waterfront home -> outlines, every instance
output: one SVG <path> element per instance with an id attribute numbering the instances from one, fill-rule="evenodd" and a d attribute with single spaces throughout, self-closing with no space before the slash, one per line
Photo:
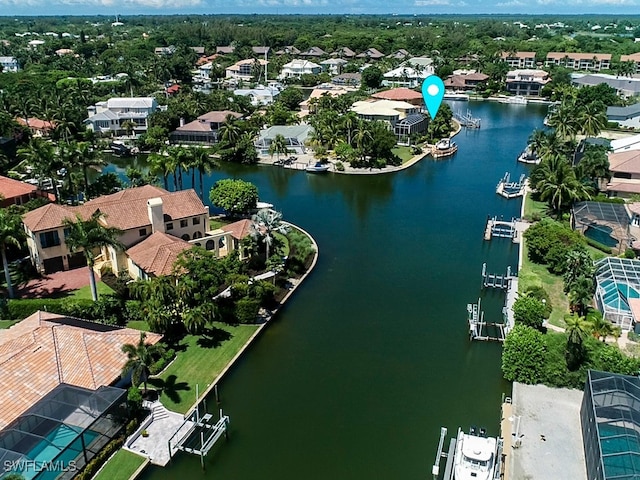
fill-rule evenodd
<path id="1" fill-rule="evenodd" d="M 277 79 L 295 78 L 299 78 L 303 75 L 318 75 L 322 70 L 321 66 L 308 60 L 300 59 L 295 59 L 284 65 Z"/>
<path id="2" fill-rule="evenodd" d="M 351 108 L 360 118 L 372 121 L 380 121 L 386 123 L 389 127 L 397 135 L 399 143 L 408 143 L 410 135 L 417 133 L 422 133 L 426 131 L 428 126 L 428 117 L 422 113 L 423 107 L 402 101 L 386 100 L 378 100 L 376 101 L 363 101 L 355 102 Z"/>
<path id="3" fill-rule="evenodd" d="M 402 87 L 400 88 L 395 88 L 378 92 L 372 95 L 372 98 L 379 100 L 388 100 L 408 103 L 420 108 L 424 108 L 424 100 L 422 94 L 412 89 Z"/>
<path id="4" fill-rule="evenodd" d="M 482 84 L 488 80 L 489 76 L 485 74 L 474 72 L 461 74 L 454 74 L 447 77 L 443 82 L 446 89 L 455 92 L 464 92 L 476 90 L 480 84 Z"/>
<path id="5" fill-rule="evenodd" d="M 351 49 L 350 48 L 345 46 L 337 49 L 330 55 L 332 56 L 341 58 L 345 58 L 352 59 L 356 57 L 356 53 Z"/>
<path id="6" fill-rule="evenodd" d="M 508 64 L 510 68 L 515 69 L 531 69 L 535 68 L 536 64 L 536 53 L 534 52 L 516 51 L 518 52 L 503 52 L 501 55 L 502 60 Z"/>
<path id="7" fill-rule="evenodd" d="M 579 87 L 586 86 L 595 86 L 601 84 L 606 84 L 615 90 L 618 95 L 623 98 L 630 98 L 640 94 L 640 78 L 622 77 L 606 74 L 587 74 L 589 75 L 572 74 L 572 85 Z"/>
<path id="8" fill-rule="evenodd" d="M 270 83 L 268 86 L 258 85 L 254 88 L 244 89 L 237 89 L 233 91 L 234 95 L 249 97 L 251 104 L 255 106 L 259 106 L 268 105 L 274 102 L 281 90 L 280 84 Z"/>
<path id="9" fill-rule="evenodd" d="M 313 107 L 315 102 L 320 98 L 326 96 L 335 97 L 354 92 L 356 90 L 351 87 L 344 87 L 331 84 L 322 84 L 314 88 L 308 98 L 299 104 L 301 109 L 300 116 L 303 117 L 310 113 L 313 113 Z"/>
<path id="10" fill-rule="evenodd" d="M 52 132 L 55 128 L 55 122 L 40 119 L 33 117 L 26 118 L 18 117 L 17 116 L 16 120 L 20 125 L 26 126 L 34 137 L 48 137 Z"/>
<path id="11" fill-rule="evenodd" d="M 115 97 L 105 101 L 99 102 L 88 108 L 88 117 L 84 122 L 87 126 L 87 128 L 96 132 L 105 133 L 121 134 L 125 132 L 123 125 L 126 122 L 132 122 L 134 126 L 134 133 L 141 133 L 147 130 L 148 126 L 148 117 L 153 113 L 159 109 L 156 99 L 152 97 Z"/>
<path id="12" fill-rule="evenodd" d="M 323 70 L 332 75 L 339 75 L 341 72 L 344 65 L 348 63 L 348 61 L 341 58 L 332 58 L 319 62 Z"/>
<path id="13" fill-rule="evenodd" d="M 313 57 L 317 58 L 322 57 L 328 55 L 325 51 L 318 47 L 313 46 L 315 47 L 311 47 L 307 50 L 300 53 L 299 56 L 306 57 Z"/>
<path id="14" fill-rule="evenodd" d="M 22 205 L 35 198 L 46 198 L 52 201 L 55 200 L 55 197 L 39 189 L 37 186 L 7 177 L 3 176 L 0 176 L 0 207 L 4 208 L 13 205 Z"/>
<path id="15" fill-rule="evenodd" d="M 427 68 L 404 65 L 384 73 L 383 78 L 382 85 L 387 86 L 394 86 L 398 87 L 402 86 L 410 88 L 414 88 L 420 86 L 427 77 L 433 74 L 434 71 L 432 66 L 426 67 Z"/>
<path id="16" fill-rule="evenodd" d="M 257 75 L 259 70 L 267 67 L 268 61 L 261 59 L 249 59 L 241 60 L 230 66 L 225 69 L 225 77 L 228 79 L 232 79 L 244 81 L 251 81 Z"/>
<path id="17" fill-rule="evenodd" d="M 119 240 L 128 249 L 156 232 L 168 233 L 185 241 L 197 240 L 207 236 L 209 214 L 208 207 L 204 205 L 192 189 L 175 192 L 168 192 L 161 188 L 148 185 L 142 187 L 126 189 L 111 195 L 104 196 L 91 200 L 80 206 L 70 206 L 54 204 L 48 204 L 25 214 L 23 218 L 29 252 L 33 265 L 41 272 L 48 273 L 75 268 L 86 265 L 86 261 L 82 252 L 71 253 L 65 241 L 64 219 L 75 220 L 77 215 L 84 219 L 89 218 L 98 209 L 103 215 L 100 220 L 105 226 L 119 228 L 122 232 Z M 113 247 L 105 247 L 96 258 L 96 272 L 108 267 L 114 273 L 128 270 L 132 278 L 139 278 L 140 272 L 133 269 L 129 271 L 129 263 L 125 252 L 119 251 Z"/>
<path id="18" fill-rule="evenodd" d="M 598 310 L 602 312 L 604 318 L 625 331 L 630 331 L 640 320 L 640 260 L 615 257 L 606 257 L 596 262 L 596 285 L 595 299 Z"/>
<path id="19" fill-rule="evenodd" d="M 229 118 L 233 118 L 237 119 L 242 117 L 242 114 L 227 110 L 223 111 L 212 111 L 200 116 L 194 121 L 181 125 L 174 131 L 170 133 L 169 138 L 170 142 L 174 144 L 196 143 L 197 144 L 216 144 L 219 140 L 218 132 L 221 127 Z"/>
<path id="20" fill-rule="evenodd" d="M 640 194 L 640 150 L 630 150 L 617 153 L 608 153 L 609 165 L 609 169 L 612 175 L 611 179 L 607 185 L 606 190 L 609 197 L 618 197 L 627 198 L 635 194 Z"/>
<path id="21" fill-rule="evenodd" d="M 299 155 L 307 152 L 305 144 L 308 138 L 313 130 L 311 126 L 306 124 L 282 126 L 273 126 L 261 131 L 254 145 L 259 154 L 265 156 L 270 155 L 269 148 L 271 144 L 277 135 L 281 135 L 285 138 L 287 147 L 289 153 Z"/>
<path id="22" fill-rule="evenodd" d="M 634 62 L 635 64 L 635 73 L 640 73 L 640 52 L 629 55 L 621 55 L 620 58 L 620 62 Z"/>
<path id="23" fill-rule="evenodd" d="M 611 106 L 607 107 L 606 113 L 608 122 L 617 123 L 619 127 L 633 128 L 635 129 L 640 128 L 640 103 L 636 103 L 636 104 L 624 107 Z"/>
<path id="24" fill-rule="evenodd" d="M 0 68 L 1 66 L 0 73 L 10 72 L 14 73 L 20 70 L 19 64 L 16 58 L 12 56 L 0 56 Z"/>
<path id="25" fill-rule="evenodd" d="M 372 47 L 357 55 L 356 54 L 356 58 L 360 58 L 374 60 L 379 60 L 385 57 L 385 55 L 381 52 L 375 48 Z"/>
<path id="26" fill-rule="evenodd" d="M 525 69 L 523 70 L 512 70 L 507 73 L 506 78 L 506 91 L 514 95 L 531 96 L 539 96 L 542 88 L 551 81 L 547 72 L 543 70 L 532 69 Z"/>
<path id="27" fill-rule="evenodd" d="M 639 134 L 619 139 L 613 140 L 610 143 L 611 153 L 617 153 L 627 151 L 636 150 L 640 150 L 640 134 Z"/>
<path id="28" fill-rule="evenodd" d="M 545 66 L 555 65 L 575 70 L 591 70 L 595 71 L 606 70 L 611 67 L 611 54 L 587 53 L 549 52 L 546 57 Z"/>

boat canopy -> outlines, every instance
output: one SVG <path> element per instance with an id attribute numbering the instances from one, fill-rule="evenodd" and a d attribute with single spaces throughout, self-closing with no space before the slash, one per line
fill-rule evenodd
<path id="1" fill-rule="evenodd" d="M 465 435 L 462 447 L 462 453 L 467 458 L 479 461 L 490 461 L 496 449 L 496 442 L 494 438 L 484 437 L 480 437 L 473 435 Z"/>

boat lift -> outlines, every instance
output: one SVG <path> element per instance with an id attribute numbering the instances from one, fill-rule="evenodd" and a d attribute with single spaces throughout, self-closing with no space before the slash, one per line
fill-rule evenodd
<path id="1" fill-rule="evenodd" d="M 526 177 L 525 174 L 521 174 L 517 182 L 512 182 L 510 179 L 510 173 L 506 172 L 502 179 L 499 182 L 496 188 L 496 194 L 500 195 L 508 199 L 516 198 L 522 196 L 524 193 L 526 183 L 525 181 Z"/>
<path id="2" fill-rule="evenodd" d="M 467 113 L 465 114 L 454 113 L 454 118 L 461 126 L 469 128 L 481 128 L 481 119 L 472 116 L 470 110 L 467 110 Z"/>

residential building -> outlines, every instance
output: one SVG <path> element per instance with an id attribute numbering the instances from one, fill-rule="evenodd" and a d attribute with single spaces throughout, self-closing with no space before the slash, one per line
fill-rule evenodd
<path id="1" fill-rule="evenodd" d="M 606 190 L 609 197 L 617 197 L 628 198 L 635 194 L 640 194 L 640 150 L 628 150 L 617 153 L 608 153 L 609 163 L 609 169 L 612 175 L 611 179 L 607 185 Z"/>
<path id="2" fill-rule="evenodd" d="M 580 87 L 583 86 L 593 86 L 605 83 L 615 90 L 618 95 L 624 98 L 629 98 L 640 94 L 640 78 L 622 77 L 606 74 L 590 74 L 584 75 L 576 74 L 572 74 L 572 85 Z"/>
<path id="3" fill-rule="evenodd" d="M 207 62 L 198 66 L 198 71 L 197 78 L 205 81 L 209 81 L 212 77 L 212 71 L 213 71 L 215 67 L 213 63 L 214 62 Z"/>
<path id="4" fill-rule="evenodd" d="M 348 86 L 359 87 L 361 83 L 361 73 L 343 73 L 332 78 L 331 82 L 335 85 L 340 86 Z"/>
<path id="5" fill-rule="evenodd" d="M 339 86 L 332 84 L 321 84 L 312 90 L 312 91 L 308 98 L 300 103 L 301 112 L 298 116 L 302 117 L 314 112 L 314 105 L 320 98 L 328 96 L 331 97 L 335 97 L 354 92 L 356 88 Z"/>
<path id="6" fill-rule="evenodd" d="M 288 150 L 293 154 L 302 154 L 306 153 L 306 149 L 305 142 L 313 130 L 311 126 L 306 124 L 282 126 L 273 126 L 261 131 L 258 138 L 255 143 L 255 147 L 260 155 L 270 155 L 269 148 L 274 138 L 278 135 L 282 135 L 286 140 Z"/>
<path id="7" fill-rule="evenodd" d="M 256 88 L 244 89 L 237 89 L 233 91 L 234 95 L 245 96 L 249 97 L 251 104 L 255 106 L 268 105 L 274 102 L 281 90 L 281 85 L 272 82 L 267 86 L 261 85 L 257 85 Z"/>
<path id="8" fill-rule="evenodd" d="M 590 70 L 597 71 L 609 69 L 611 65 L 611 54 L 585 53 L 553 52 L 549 52 L 547 55 L 545 65 L 553 65 L 562 66 L 570 69 L 579 70 Z"/>
<path id="9" fill-rule="evenodd" d="M 332 75 L 339 75 L 341 72 L 344 65 L 348 63 L 348 61 L 341 58 L 332 58 L 319 62 L 323 70 Z"/>
<path id="10" fill-rule="evenodd" d="M 612 153 L 616 153 L 635 150 L 640 150 L 640 134 L 639 134 L 619 139 L 613 140 L 610 143 L 610 148 Z"/>
<path id="11" fill-rule="evenodd" d="M 10 72 L 14 73 L 20 70 L 19 64 L 16 58 L 12 56 L 0 56 L 0 68 L 1 73 Z"/>
<path id="12" fill-rule="evenodd" d="M 0 427 L 4 428 L 44 397 L 62 384 L 71 385 L 92 390 L 114 384 L 120 376 L 128 355 L 122 352 L 123 344 L 137 344 L 140 338 L 140 331 L 131 329 L 105 325 L 46 312 L 37 312 L 8 329 L 0 330 L 0 368 L 3 373 L 0 379 Z M 161 334 L 147 333 L 146 343 L 155 344 L 161 339 Z"/>
<path id="13" fill-rule="evenodd" d="M 149 185 L 143 187 L 126 189 L 114 194 L 96 198 L 76 207 L 56 204 L 49 204 L 27 213 L 23 218 L 27 239 L 27 244 L 33 264 L 41 272 L 48 273 L 80 267 L 86 264 L 83 252 L 71 253 L 65 242 L 64 219 L 89 218 L 97 209 L 102 213 L 101 222 L 106 226 L 119 228 L 123 232 L 118 240 L 128 249 L 157 231 L 164 232 L 187 241 L 205 237 L 208 229 L 209 210 L 200 200 L 193 189 L 173 192 Z M 125 253 L 108 246 L 96 258 L 96 270 L 99 272 L 108 266 L 114 274 L 128 269 L 129 264 Z M 138 272 L 131 272 L 133 278 L 138 278 Z"/>
<path id="14" fill-rule="evenodd" d="M 402 60 L 409 56 L 409 52 L 404 49 L 400 49 L 396 51 L 388 55 L 387 54 L 387 58 Z"/>
<path id="15" fill-rule="evenodd" d="M 276 52 L 276 55 L 286 55 L 284 54 L 291 55 L 298 55 L 302 52 L 299 49 L 292 45 L 290 45 L 284 47 Z"/>
<path id="16" fill-rule="evenodd" d="M 513 70 L 508 72 L 506 78 L 506 90 L 513 95 L 532 96 L 539 96 L 542 88 L 551 81 L 547 72 L 542 70 L 536 70 L 524 69 L 522 70 Z"/>
<path id="17" fill-rule="evenodd" d="M 216 54 L 226 55 L 227 54 L 233 54 L 235 50 L 235 47 L 231 45 L 227 45 L 229 46 L 217 46 L 216 49 Z"/>
<path id="18" fill-rule="evenodd" d="M 356 58 L 363 58 L 373 60 L 379 60 L 385 57 L 385 55 L 381 52 L 375 48 L 372 47 L 357 55 L 356 54 Z"/>
<path id="19" fill-rule="evenodd" d="M 257 74 L 259 69 L 263 69 L 267 67 L 268 61 L 261 59 L 244 59 L 226 68 L 225 73 L 225 77 L 228 79 L 233 79 L 247 81 L 252 80 Z"/>
<path id="20" fill-rule="evenodd" d="M 319 65 L 308 60 L 300 59 L 295 59 L 284 65 L 278 77 L 279 79 L 294 78 L 299 78 L 303 75 L 316 75 L 322 72 L 322 67 Z"/>
<path id="21" fill-rule="evenodd" d="M 453 75 L 447 77 L 443 82 L 446 89 L 456 92 L 463 92 L 476 90 L 478 85 L 482 84 L 488 80 L 489 76 L 485 74 L 473 72 L 473 73 Z"/>
<path id="22" fill-rule="evenodd" d="M 256 55 L 263 56 L 261 57 L 267 58 L 270 52 L 270 47 L 266 46 L 256 46 L 252 47 L 252 52 Z"/>
<path id="23" fill-rule="evenodd" d="M 62 48 L 55 51 L 56 55 L 61 56 L 69 55 L 73 55 L 75 53 L 74 50 L 66 48 Z"/>
<path id="24" fill-rule="evenodd" d="M 636 103 L 636 104 L 624 107 L 611 106 L 607 107 L 606 113 L 608 122 L 617 123 L 620 127 L 633 128 L 640 128 L 640 103 Z"/>
<path id="25" fill-rule="evenodd" d="M 534 69 L 536 65 L 536 52 L 529 52 L 520 51 L 516 52 L 503 52 L 500 57 L 508 64 L 510 68 L 515 69 Z"/>
<path id="26" fill-rule="evenodd" d="M 398 121 L 410 115 L 419 113 L 422 109 L 416 105 L 401 101 L 385 100 L 378 100 L 376 101 L 359 101 L 354 103 L 351 108 L 360 118 L 373 121 L 381 121 L 387 123 L 393 129 Z"/>
<path id="27" fill-rule="evenodd" d="M 189 48 L 198 55 L 202 57 L 205 55 L 205 47 L 203 46 L 194 46 Z"/>
<path id="28" fill-rule="evenodd" d="M 621 55 L 620 58 L 620 62 L 634 62 L 636 67 L 635 72 L 636 73 L 640 73 L 640 52 L 629 55 Z"/>
<path id="29" fill-rule="evenodd" d="M 176 52 L 176 47 L 172 45 L 168 46 L 162 47 L 156 47 L 153 52 L 157 55 L 162 56 L 169 56 Z"/>
<path id="30" fill-rule="evenodd" d="M 383 74 L 384 79 L 381 83 L 385 86 L 390 86 L 414 88 L 422 85 L 423 82 L 426 78 L 434 73 L 434 69 L 432 65 L 424 66 L 414 66 L 406 64 Z"/>
<path id="31" fill-rule="evenodd" d="M 379 100 L 388 100 L 401 102 L 405 102 L 420 108 L 420 109 L 424 108 L 424 100 L 422 94 L 412 89 L 402 87 L 383 91 L 373 94 L 372 98 Z"/>
<path id="32" fill-rule="evenodd" d="M 331 55 L 335 57 L 352 59 L 356 57 L 356 53 L 351 49 L 347 47 L 341 47 L 333 52 Z"/>
<path id="33" fill-rule="evenodd" d="M 21 125 L 28 127 L 31 132 L 32 136 L 39 137 L 48 137 L 55 128 L 55 123 L 51 121 L 42 120 L 34 117 L 30 117 L 26 119 L 21 117 L 16 118 L 16 120 Z"/>
<path id="34" fill-rule="evenodd" d="M 311 47 L 307 50 L 300 53 L 299 55 L 303 57 L 313 57 L 317 58 L 322 57 L 328 55 L 325 51 L 318 47 L 313 46 L 315 47 Z"/>
<path id="35" fill-rule="evenodd" d="M 46 198 L 52 201 L 56 200 L 54 196 L 40 190 L 39 190 L 37 186 L 27 183 L 9 178 L 10 177 L 0 176 L 0 207 L 3 208 L 12 205 L 22 205 L 35 198 Z"/>
<path id="36" fill-rule="evenodd" d="M 130 98 L 122 97 L 115 97 L 105 101 L 96 103 L 95 105 L 88 108 L 88 117 L 84 122 L 90 130 L 102 133 L 110 133 L 119 134 L 125 131 L 123 124 L 126 122 L 131 122 L 135 125 L 134 132 L 139 133 L 146 131 L 148 127 L 148 116 L 159 109 L 156 99 L 152 97 L 134 97 Z"/>
<path id="37" fill-rule="evenodd" d="M 191 143 L 200 144 L 216 144 L 219 140 L 218 132 L 221 126 L 226 122 L 229 117 L 237 119 L 242 117 L 242 114 L 227 110 L 222 111 L 212 111 L 200 116 L 196 120 L 180 126 L 174 131 L 170 133 L 169 138 L 171 144 L 187 144 Z"/>

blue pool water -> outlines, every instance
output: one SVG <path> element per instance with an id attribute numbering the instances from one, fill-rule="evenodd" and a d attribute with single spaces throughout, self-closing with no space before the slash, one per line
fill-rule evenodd
<path id="1" fill-rule="evenodd" d="M 613 231 L 612 228 L 605 225 L 598 225 L 597 228 L 591 226 L 586 229 L 584 233 L 585 236 L 606 246 L 611 247 L 617 247 L 619 242 L 609 234 Z"/>
<path id="2" fill-rule="evenodd" d="M 604 290 L 603 300 L 606 305 L 612 308 L 630 311 L 628 303 L 628 298 L 640 298 L 640 293 L 634 288 L 625 283 L 615 282 L 612 280 L 605 280 L 600 285 Z"/>
<path id="3" fill-rule="evenodd" d="M 635 431 L 616 426 L 599 424 L 598 426 L 603 459 L 606 475 L 610 478 L 618 476 L 629 476 L 629 478 L 640 473 L 640 459 L 636 452 L 640 451 L 640 440 Z"/>

